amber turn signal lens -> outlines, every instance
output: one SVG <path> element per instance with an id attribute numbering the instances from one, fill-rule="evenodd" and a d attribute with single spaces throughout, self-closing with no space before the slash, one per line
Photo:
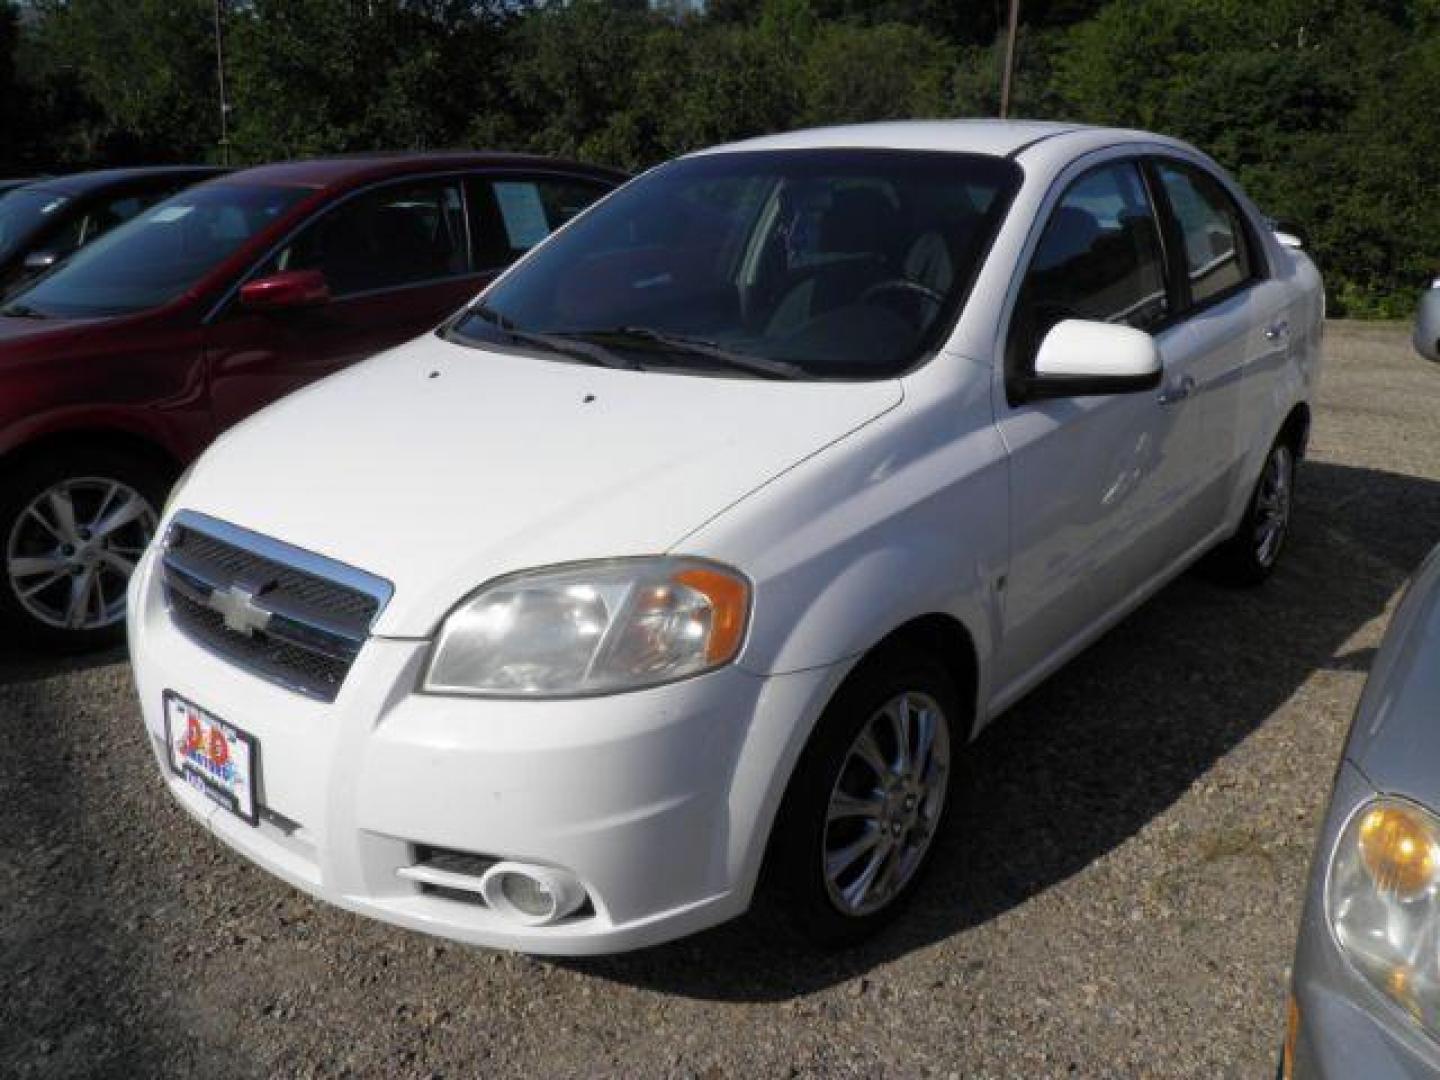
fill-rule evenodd
<path id="1" fill-rule="evenodd" d="M 1386 806 L 1369 810 L 1360 822 L 1357 840 L 1362 860 L 1378 890 L 1406 900 L 1416 896 L 1435 883 L 1437 870 L 1436 842 L 1430 830 L 1418 816 L 1400 807 Z"/>
<path id="2" fill-rule="evenodd" d="M 1286 1032 L 1283 1047 L 1281 1070 L 1281 1080 L 1293 1080 L 1294 1070 L 1294 1063 L 1301 1021 L 1298 1005 L 1293 994 L 1288 996 Z"/>
<path id="3" fill-rule="evenodd" d="M 730 661 L 739 649 L 747 624 L 750 587 L 741 577 L 706 568 L 692 568 L 677 573 L 673 580 L 702 594 L 709 600 L 713 613 L 710 635 L 706 650 L 706 661 L 711 664 L 720 664 Z"/>

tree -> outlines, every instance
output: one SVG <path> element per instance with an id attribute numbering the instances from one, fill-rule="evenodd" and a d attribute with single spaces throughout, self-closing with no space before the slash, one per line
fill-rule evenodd
<path id="1" fill-rule="evenodd" d="M 71 80 L 74 90 L 95 105 L 72 116 L 75 157 L 119 163 L 184 161 L 212 157 L 217 136 L 218 96 L 211 29 L 212 7 L 204 0 L 48 0 L 36 4 L 36 53 L 44 58 L 44 67 L 36 76 L 42 81 Z"/>

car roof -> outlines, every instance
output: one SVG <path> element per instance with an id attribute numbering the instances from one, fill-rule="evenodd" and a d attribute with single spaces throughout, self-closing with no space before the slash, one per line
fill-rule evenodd
<path id="1" fill-rule="evenodd" d="M 628 178 L 625 174 L 613 169 L 550 157 L 510 153 L 453 151 L 417 153 L 374 153 L 304 159 L 257 166 L 232 173 L 222 182 L 229 183 L 303 187 L 316 189 L 345 188 L 388 178 L 447 170 L 464 170 L 484 168 L 528 169 L 577 173 L 618 183 Z"/>
<path id="2" fill-rule="evenodd" d="M 701 153 L 761 150 L 856 148 L 965 152 L 1015 158 L 1033 147 L 1069 136 L 1067 143 L 1174 142 L 1147 132 L 1046 121 L 979 119 L 890 121 L 809 129 L 751 139 L 712 148 Z"/>
<path id="3" fill-rule="evenodd" d="M 224 167 L 199 165 L 166 166 L 121 168 L 90 171 L 36 180 L 25 186 L 36 190 L 72 196 L 88 195 L 107 188 L 127 185 L 137 181 L 168 178 L 201 180 L 219 176 L 228 171 Z"/>

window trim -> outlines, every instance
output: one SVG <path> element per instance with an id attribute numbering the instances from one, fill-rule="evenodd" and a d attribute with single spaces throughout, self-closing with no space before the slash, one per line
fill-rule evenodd
<path id="1" fill-rule="evenodd" d="M 1206 166 L 1187 158 L 1164 154 L 1149 154 L 1144 157 L 1143 168 L 1152 177 L 1156 195 L 1164 209 L 1164 227 L 1177 253 L 1175 265 L 1178 276 L 1177 281 L 1184 301 L 1176 310 L 1183 321 L 1228 301 L 1271 278 L 1271 269 L 1264 247 L 1256 233 L 1251 216 L 1224 178 Z M 1194 299 L 1189 275 L 1188 260 L 1181 224 L 1159 171 L 1162 164 L 1181 171 L 1198 172 L 1207 177 L 1217 186 L 1236 214 L 1240 224 L 1240 238 L 1249 266 L 1248 277 L 1200 301 Z"/>
<path id="2" fill-rule="evenodd" d="M 262 253 L 226 287 L 200 320 L 202 326 L 212 325 L 227 315 L 243 286 L 256 278 L 259 269 L 288 245 L 305 229 L 325 215 L 357 198 L 389 185 L 398 183 L 453 179 L 460 184 L 465 216 L 467 259 L 473 264 L 473 246 L 465 185 L 466 179 L 535 171 L 504 166 L 486 167 L 466 169 L 449 169 L 378 178 L 344 193 L 337 199 L 325 202 L 298 222 Z M 467 279 L 497 274 L 495 270 L 477 269 L 472 265 L 468 274 L 448 276 L 347 295 L 337 299 L 346 301 L 446 282 L 459 282 Z M 577 171 L 558 169 L 545 175 L 573 177 L 596 182 L 603 186 L 605 181 Z"/>
<path id="3" fill-rule="evenodd" d="M 357 198 L 383 192 L 387 188 L 417 186 L 435 180 L 455 179 L 460 201 L 464 251 L 466 267 L 464 273 L 443 275 L 333 295 L 332 302 L 340 303 L 387 293 L 397 292 L 447 281 L 460 281 L 475 274 L 468 217 L 465 211 L 465 195 L 463 179 L 440 176 L 391 178 L 352 193 L 318 210 L 248 270 L 245 281 L 254 280 L 261 269 L 309 229 L 317 226 L 327 218 L 340 212 L 344 207 Z"/>
<path id="4" fill-rule="evenodd" d="M 1148 333 L 1155 337 L 1181 322 L 1188 315 L 1181 303 L 1183 294 L 1176 276 L 1176 253 L 1161 207 L 1152 188 L 1146 163 L 1151 155 L 1141 151 L 1108 157 L 1080 169 L 1068 178 L 1052 182 L 1050 191 L 1042 202 L 1043 218 L 1037 215 L 1036 231 L 1019 273 L 1012 281 L 1013 295 L 1009 298 L 1004 331 L 999 343 L 1007 405 L 1014 408 L 1037 399 L 1026 387 L 1027 380 L 1034 378 L 1035 355 L 1018 362 L 1012 343 L 1016 317 L 1025 284 L 1049 224 L 1065 199 L 1075 187 L 1097 172 L 1127 165 L 1136 171 L 1148 202 L 1161 250 L 1160 266 L 1169 312 Z M 1070 164 L 1078 165 L 1082 158 Z"/>

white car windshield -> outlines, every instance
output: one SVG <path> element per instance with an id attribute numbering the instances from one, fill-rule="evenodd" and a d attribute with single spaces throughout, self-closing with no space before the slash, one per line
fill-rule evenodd
<path id="1" fill-rule="evenodd" d="M 1001 157 L 943 152 L 853 149 L 728 152 L 687 158 L 656 169 L 598 204 L 498 282 L 447 330 L 453 340 L 535 348 L 572 359 L 627 367 L 790 378 L 873 379 L 900 374 L 944 342 L 1021 178 L 1018 167 Z"/>

